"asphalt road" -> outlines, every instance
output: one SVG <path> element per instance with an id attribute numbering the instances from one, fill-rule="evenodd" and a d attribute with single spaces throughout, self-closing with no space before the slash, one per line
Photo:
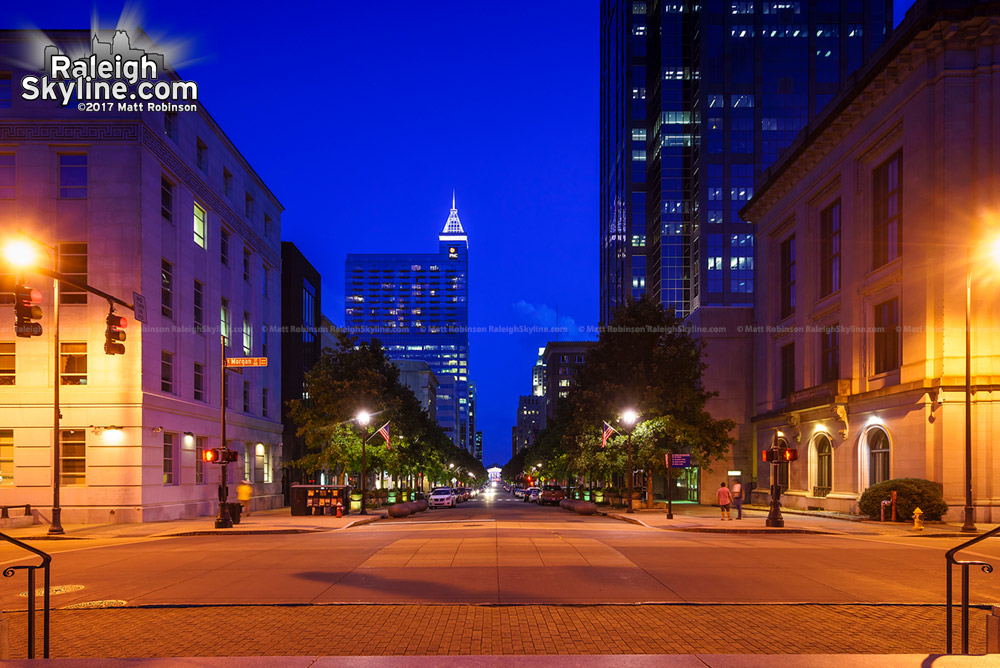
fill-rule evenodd
<path id="1" fill-rule="evenodd" d="M 53 606 L 111 600 L 136 605 L 180 604 L 357 603 L 745 603 L 942 603 L 944 596 L 944 553 L 956 540 L 858 536 L 721 534 L 663 531 L 600 517 L 583 517 L 555 507 L 539 507 L 501 494 L 469 501 L 454 509 L 433 510 L 400 520 L 387 520 L 342 531 L 299 534 L 196 536 L 48 543 L 43 549 L 53 548 L 53 585 L 73 590 L 53 596 Z M 23 577 L 0 581 L 0 610 L 21 609 L 25 606 Z M 972 571 L 973 602 L 1000 601 L 1000 579 Z M 986 556 L 999 554 L 992 544 L 979 551 Z"/>

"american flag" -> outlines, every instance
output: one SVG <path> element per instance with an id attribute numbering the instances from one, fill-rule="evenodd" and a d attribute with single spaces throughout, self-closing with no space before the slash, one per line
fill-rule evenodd
<path id="1" fill-rule="evenodd" d="M 604 431 L 603 431 L 601 447 L 604 448 L 608 440 L 613 433 L 619 433 L 605 421 L 604 423 Z"/>
<path id="2" fill-rule="evenodd" d="M 388 429 L 389 421 L 383 425 L 383 426 L 379 428 L 378 433 L 384 438 L 386 443 L 387 449 L 391 449 L 390 440 L 390 434 Z"/>

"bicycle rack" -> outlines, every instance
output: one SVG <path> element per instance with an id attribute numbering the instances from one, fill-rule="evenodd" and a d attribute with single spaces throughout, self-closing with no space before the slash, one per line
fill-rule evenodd
<path id="1" fill-rule="evenodd" d="M 993 572 L 993 566 L 987 562 L 977 561 L 959 561 L 955 559 L 955 554 L 992 536 L 1000 534 L 1000 526 L 953 548 L 946 553 L 947 572 L 946 595 L 947 600 L 946 617 L 947 633 L 946 654 L 952 654 L 953 644 L 953 600 L 952 565 L 958 565 L 962 567 L 962 593 L 961 612 L 962 654 L 968 654 L 969 650 L 969 567 L 974 565 L 980 566 L 983 572 L 988 574 Z"/>
<path id="2" fill-rule="evenodd" d="M 43 569 L 44 592 L 43 597 L 43 658 L 49 658 L 50 630 L 50 569 L 51 555 L 0 532 L 0 538 L 41 557 L 42 563 L 35 565 L 10 566 L 4 569 L 2 573 L 3 577 L 12 577 L 17 570 L 27 570 L 28 580 L 28 659 L 35 659 L 36 621 L 36 615 L 35 570 Z"/>

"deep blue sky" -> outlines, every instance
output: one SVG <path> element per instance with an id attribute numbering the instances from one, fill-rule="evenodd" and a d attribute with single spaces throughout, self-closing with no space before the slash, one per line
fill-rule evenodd
<path id="1" fill-rule="evenodd" d="M 188 42 L 189 62 L 177 64 L 183 78 L 198 82 L 201 101 L 285 206 L 282 238 L 296 243 L 323 275 L 323 311 L 338 324 L 343 324 L 343 261 L 348 252 L 431 252 L 449 211 L 452 188 L 470 240 L 470 325 L 475 326 L 556 325 L 576 327 L 596 324 L 598 313 L 598 184 L 599 0 L 473 2 L 452 0 L 285 3 L 273 3 L 219 2 L 176 0 L 169 3 L 134 3 L 142 27 L 155 37 Z M 536 350 L 551 337 L 544 334 L 473 334 L 470 373 L 479 386 L 478 425 L 484 432 L 484 462 L 507 462 L 518 395 L 528 393 Z M 43 3 L 5 3 L 0 10 L 0 28 L 88 28 L 91 8 L 82 1 L 48 0 Z M 124 7 L 120 1 L 95 3 L 103 27 L 112 27 Z M 904 0 L 895 9 L 897 23 L 911 2 Z"/>

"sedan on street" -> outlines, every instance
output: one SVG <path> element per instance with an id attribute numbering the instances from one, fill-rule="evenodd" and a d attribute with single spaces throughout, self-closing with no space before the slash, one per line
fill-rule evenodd
<path id="1" fill-rule="evenodd" d="M 451 488 L 445 487 L 439 487 L 432 490 L 428 498 L 428 504 L 429 508 L 444 507 L 448 507 L 452 508 L 456 507 L 456 497 Z"/>

